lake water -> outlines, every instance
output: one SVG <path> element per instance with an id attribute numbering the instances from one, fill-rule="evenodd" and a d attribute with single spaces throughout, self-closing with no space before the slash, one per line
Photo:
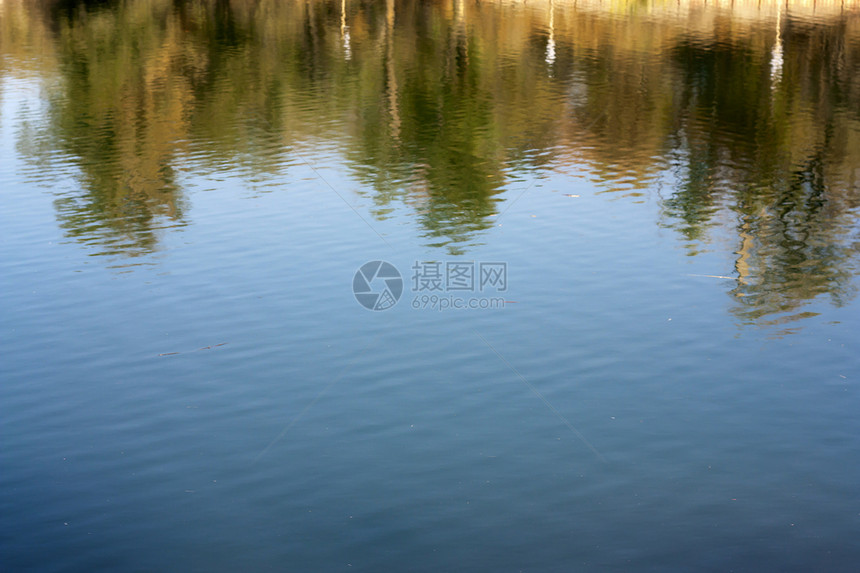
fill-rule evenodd
<path id="1" fill-rule="evenodd" d="M 849 2 L 591 2 L 164 0 L 1 0 L 0 7 L 0 566 L 3 571 L 846 571 L 858 571 L 860 545 L 860 4 Z"/>

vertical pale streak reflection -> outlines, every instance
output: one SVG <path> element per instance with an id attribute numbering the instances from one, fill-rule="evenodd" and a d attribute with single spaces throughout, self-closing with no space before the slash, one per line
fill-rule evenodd
<path id="1" fill-rule="evenodd" d="M 781 35 L 781 2 L 777 6 L 776 29 L 776 41 L 771 54 L 771 71 L 770 75 L 772 92 L 775 90 L 782 77 L 783 61 L 783 49 Z"/>
<path id="2" fill-rule="evenodd" d="M 346 23 L 346 0 L 341 0 L 341 13 L 340 30 L 344 53 L 344 59 L 348 61 L 350 60 L 352 55 L 351 52 L 350 35 L 349 28 Z"/>
<path id="3" fill-rule="evenodd" d="M 549 36 L 547 44 L 546 61 L 549 66 L 552 66 L 556 58 L 556 53 L 554 35 L 554 1 L 550 0 L 549 5 L 549 22 L 548 26 L 549 30 Z"/>
<path id="4" fill-rule="evenodd" d="M 466 0 L 454 0 L 455 29 L 455 33 L 453 36 L 456 46 L 462 42 L 463 49 L 468 51 L 468 45 L 466 41 L 466 18 L 464 2 Z M 469 54 L 465 51 L 466 56 Z"/>
<path id="5" fill-rule="evenodd" d="M 468 56 L 469 58 L 466 24 L 465 0 L 454 0 L 454 11 L 455 23 L 454 32 L 451 36 L 451 54 L 463 53 L 464 63 L 468 61 Z"/>
<path id="6" fill-rule="evenodd" d="M 395 0 L 387 0 L 386 13 L 386 81 L 388 89 L 389 111 L 391 118 L 391 128 L 392 138 L 399 143 L 401 122 L 400 117 L 397 95 L 397 83 L 395 71 L 394 50 Z"/>

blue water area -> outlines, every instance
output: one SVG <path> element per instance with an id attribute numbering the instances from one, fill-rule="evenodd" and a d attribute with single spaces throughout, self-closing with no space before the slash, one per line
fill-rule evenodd
<path id="1" fill-rule="evenodd" d="M 813 12 L 767 4 L 669 9 L 632 3 L 620 12 L 600 3 L 328 2 L 5 2 L 0 11 L 0 571 L 855 571 L 860 560 L 860 318 L 857 280 L 860 194 L 860 12 L 851 7 Z"/>

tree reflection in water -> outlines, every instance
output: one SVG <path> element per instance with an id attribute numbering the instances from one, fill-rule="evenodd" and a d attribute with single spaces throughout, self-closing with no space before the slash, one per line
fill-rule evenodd
<path id="1" fill-rule="evenodd" d="M 429 244 L 462 254 L 491 226 L 503 191 L 546 170 L 585 172 L 599 187 L 636 196 L 662 185 L 662 224 L 677 230 L 693 254 L 704 247 L 714 232 L 732 232 L 736 245 L 736 314 L 749 322 L 796 311 L 820 294 L 839 304 L 852 296 L 851 281 L 857 270 L 857 212 L 860 198 L 860 11 L 855 3 L 786 9 L 782 2 L 734 3 L 732 9 L 690 2 L 644 6 L 637 2 L 537 3 L 392 0 L 371 3 L 342 0 L 299 2 L 260 0 L 127 0 L 122 2 L 8 1 L 0 7 L 0 72 L 36 71 L 45 77 L 49 116 L 38 137 L 46 146 L 24 146 L 37 165 L 59 149 L 79 172 L 80 190 L 57 198 L 58 219 L 66 232 L 109 253 L 142 254 L 156 249 L 158 228 L 183 222 L 183 193 L 175 171 L 180 167 L 212 173 L 227 169 L 254 176 L 279 173 L 293 149 L 322 141 L 344 159 L 373 205 L 373 216 L 384 218 L 399 205 L 413 209 Z"/>

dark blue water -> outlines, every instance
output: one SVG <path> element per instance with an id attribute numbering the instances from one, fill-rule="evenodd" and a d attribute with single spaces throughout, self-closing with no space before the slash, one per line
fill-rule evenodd
<path id="1" fill-rule="evenodd" d="M 856 9 L 629 7 L 620 15 L 603 6 L 413 3 L 128 2 L 91 4 L 7 1 L 0 5 L 0 334 L 0 570 L 28 571 L 855 571 L 860 559 L 860 316 L 857 294 L 860 139 L 860 16 Z M 353 296 L 355 271 L 374 259 L 392 263 L 404 287 L 391 309 L 368 311 Z M 417 289 L 415 265 L 475 265 L 472 288 Z M 481 284 L 480 264 L 504 264 L 506 284 Z M 456 299 L 494 307 L 439 310 Z"/>

